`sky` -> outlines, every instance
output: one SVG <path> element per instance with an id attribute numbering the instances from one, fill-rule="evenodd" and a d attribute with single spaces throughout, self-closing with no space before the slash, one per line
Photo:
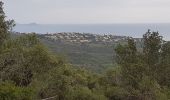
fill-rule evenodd
<path id="1" fill-rule="evenodd" d="M 126 23 L 170 23 L 170 0 L 2 0 L 4 3 L 4 7 L 6 14 L 6 16 L 10 19 L 14 19 L 17 23 L 24 24 L 30 23 L 49 24 L 105 24 Z"/>

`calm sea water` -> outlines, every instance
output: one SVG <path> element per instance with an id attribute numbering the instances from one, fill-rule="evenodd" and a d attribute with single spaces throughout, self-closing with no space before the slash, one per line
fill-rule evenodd
<path id="1" fill-rule="evenodd" d="M 17 25 L 14 29 L 14 31 L 21 32 L 30 32 L 43 33 L 41 34 L 48 33 L 65 32 L 77 32 L 86 33 L 103 34 L 122 35 L 125 36 L 140 37 L 138 38 L 142 37 L 143 34 L 146 33 L 147 30 L 150 29 L 153 31 L 158 31 L 163 37 L 164 35 L 164 39 L 169 40 L 170 40 L 170 23 L 166 23 L 168 24 L 55 24 L 51 25 L 43 24 L 45 25 L 39 24 L 17 24 Z"/>

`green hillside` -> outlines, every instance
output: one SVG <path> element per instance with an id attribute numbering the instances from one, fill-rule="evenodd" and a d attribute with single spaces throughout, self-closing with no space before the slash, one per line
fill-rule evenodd
<path id="1" fill-rule="evenodd" d="M 47 38 L 44 37 L 44 35 L 40 35 L 39 37 L 42 42 L 43 43 L 53 52 L 59 55 L 64 56 L 65 56 L 66 60 L 70 63 L 76 66 L 80 67 L 84 67 L 84 68 L 92 70 L 98 72 L 103 71 L 103 69 L 105 69 L 109 67 L 112 67 L 115 63 L 115 57 L 114 48 L 118 43 L 119 42 L 106 43 L 102 42 L 98 42 L 82 43 L 77 43 L 62 41 L 57 41 Z"/>

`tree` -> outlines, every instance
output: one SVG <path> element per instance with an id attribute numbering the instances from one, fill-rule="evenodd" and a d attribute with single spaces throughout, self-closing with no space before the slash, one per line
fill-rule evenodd
<path id="1" fill-rule="evenodd" d="M 156 75 L 156 72 L 159 66 L 158 65 L 160 61 L 160 54 L 161 48 L 163 41 L 162 36 L 160 36 L 158 32 L 150 32 L 150 30 L 147 30 L 149 31 L 145 34 L 143 36 L 144 47 L 143 48 L 144 60 L 145 62 L 148 66 L 148 75 L 149 73 L 151 77 L 152 75 L 155 79 Z"/>
<path id="2" fill-rule="evenodd" d="M 170 72 L 169 74 L 170 70 L 170 42 L 164 42 L 164 44 L 162 45 L 160 57 L 160 62 L 158 66 L 160 67 L 157 69 L 157 73 L 158 75 L 157 77 L 159 84 L 163 85 L 161 86 L 166 86 L 170 87 Z"/>
<path id="3" fill-rule="evenodd" d="M 139 70 L 143 71 L 139 68 L 142 68 L 140 64 L 137 56 L 137 52 L 136 45 L 134 41 L 134 39 L 130 38 L 128 38 L 128 44 L 123 46 L 124 45 L 117 45 L 119 46 L 115 49 L 117 56 L 118 61 L 117 59 L 118 64 L 120 64 L 121 66 L 121 72 L 124 82 L 124 84 L 128 85 L 132 85 L 133 87 L 137 87 L 137 83 L 141 77 L 141 76 L 138 72 Z"/>
<path id="4" fill-rule="evenodd" d="M 137 100 L 135 99 L 142 100 L 161 100 L 158 98 L 166 98 L 166 96 L 162 91 L 159 84 L 158 83 L 158 76 L 161 74 L 157 74 L 160 72 L 158 72 L 160 68 L 160 57 L 162 46 L 163 41 L 161 35 L 160 37 L 158 32 L 152 32 L 152 34 L 149 30 L 144 36 L 143 38 L 144 42 L 143 53 L 138 52 L 136 48 L 136 45 L 133 39 L 128 39 L 128 44 L 123 46 L 124 45 L 118 45 L 118 46 L 115 51 L 116 51 L 118 60 L 118 64 L 119 64 L 121 68 L 122 82 L 123 86 L 129 93 L 127 97 L 128 98 L 131 100 Z M 167 53 L 168 46 L 165 50 L 163 50 L 162 49 L 162 54 L 164 52 L 165 54 L 163 55 L 167 55 L 168 51 Z M 160 79 L 162 78 L 160 75 Z M 166 57 L 167 59 L 167 56 L 163 56 Z"/>
<path id="5" fill-rule="evenodd" d="M 0 47 L 4 42 L 4 41 L 8 39 L 9 35 L 9 32 L 13 29 L 11 28 L 15 26 L 14 20 L 10 20 L 6 21 L 5 18 L 6 18 L 3 8 L 3 3 L 4 2 L 0 1 Z"/>
<path id="6" fill-rule="evenodd" d="M 36 37 L 35 34 L 28 34 L 30 35 L 25 35 L 18 38 L 14 40 L 10 40 L 4 43 L 4 44 L 2 47 L 2 49 L 0 57 L 0 79 L 3 80 L 10 80 L 14 82 L 17 86 L 28 86 L 32 81 L 33 77 L 37 76 L 36 75 L 44 73 L 51 69 L 51 68 L 56 67 L 61 63 L 55 59 L 55 57 L 51 55 L 50 54 L 39 41 Z"/>

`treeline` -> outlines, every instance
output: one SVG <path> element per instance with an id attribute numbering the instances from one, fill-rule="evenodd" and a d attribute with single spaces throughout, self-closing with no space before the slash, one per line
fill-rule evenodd
<path id="1" fill-rule="evenodd" d="M 166 100 L 170 99 L 170 57 L 170 42 L 165 42 L 159 34 L 158 32 L 152 32 L 148 31 L 143 37 L 143 49 L 139 51 L 137 50 L 135 41 L 131 38 L 128 39 L 127 44 L 122 45 L 118 45 L 115 49 L 117 56 L 117 62 L 118 66 L 108 70 L 102 74 L 96 74 L 86 70 L 82 69 L 77 69 L 65 62 L 62 58 L 57 56 L 50 52 L 48 50 L 37 38 L 35 34 L 29 34 L 18 37 L 14 39 L 10 37 L 10 33 L 13 26 L 15 25 L 13 20 L 6 20 L 5 14 L 3 11 L 3 4 L 4 3 L 0 2 L 0 100 L 48 100 L 46 99 L 53 100 Z"/>

